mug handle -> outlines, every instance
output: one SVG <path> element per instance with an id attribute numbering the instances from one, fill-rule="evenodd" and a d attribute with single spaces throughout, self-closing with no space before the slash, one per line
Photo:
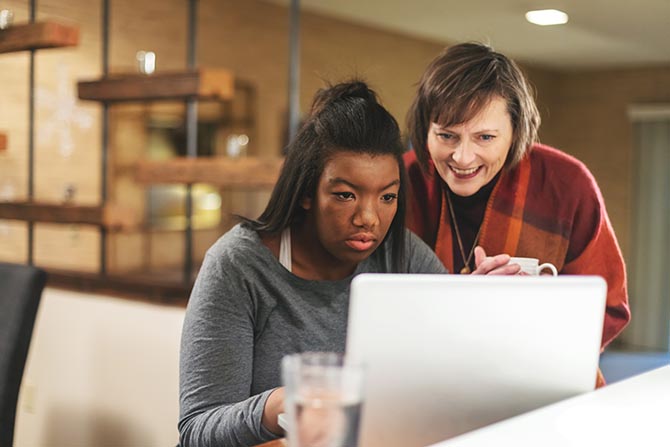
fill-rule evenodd
<path id="1" fill-rule="evenodd" d="M 549 263 L 544 263 L 538 266 L 538 272 L 542 272 L 545 269 L 549 269 L 552 273 L 553 276 L 557 276 L 558 274 L 556 267 L 553 264 Z"/>

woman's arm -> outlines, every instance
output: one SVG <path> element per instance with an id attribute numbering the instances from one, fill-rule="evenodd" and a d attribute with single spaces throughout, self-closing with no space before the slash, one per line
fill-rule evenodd
<path id="1" fill-rule="evenodd" d="M 568 249 L 561 274 L 588 275 L 598 275 L 606 280 L 608 288 L 602 342 L 602 348 L 608 345 L 626 326 L 631 317 L 628 301 L 626 273 L 624 260 L 606 210 L 604 199 L 594 177 L 585 165 L 578 163 L 579 171 L 570 174 L 570 193 L 577 199 L 573 216 Z"/>
<path id="2" fill-rule="evenodd" d="M 605 318 L 603 330 L 602 347 L 603 349 L 620 333 L 630 320 L 631 316 L 628 300 L 625 264 L 620 249 L 600 195 L 598 194 L 600 199 L 598 205 L 598 222 L 596 228 L 582 252 L 574 259 L 566 263 L 560 273 L 565 274 L 596 275 L 603 277 L 606 281 L 608 287 Z"/>
<path id="3" fill-rule="evenodd" d="M 281 387 L 274 389 L 267 399 L 264 410 L 262 419 L 262 423 L 264 427 L 273 433 L 279 434 L 283 434 L 283 429 L 279 426 L 278 419 L 279 414 L 284 413 L 284 387 Z"/>
<path id="4" fill-rule="evenodd" d="M 252 396 L 250 394 L 253 371 L 254 331 L 254 308 L 253 299 L 243 280 L 244 275 L 238 267 L 224 257 L 207 254 L 189 301 L 183 328 L 180 358 L 180 417 L 179 426 L 181 447 L 194 446 L 238 446 L 253 445 L 277 437 L 262 425 L 262 418 L 271 390 Z"/>

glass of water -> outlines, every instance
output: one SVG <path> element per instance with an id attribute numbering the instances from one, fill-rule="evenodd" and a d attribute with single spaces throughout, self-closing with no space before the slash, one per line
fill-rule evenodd
<path id="1" fill-rule="evenodd" d="M 287 429 L 289 447 L 357 447 L 358 441 L 362 401 L 363 381 L 364 372 L 361 366 L 348 363 L 342 354 L 325 352 L 309 352 L 285 356 L 282 362 L 282 376 L 285 387 L 285 407 L 287 418 Z"/>

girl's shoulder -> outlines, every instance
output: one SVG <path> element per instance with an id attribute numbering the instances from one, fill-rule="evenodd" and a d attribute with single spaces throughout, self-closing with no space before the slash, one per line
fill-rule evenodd
<path id="1" fill-rule="evenodd" d="M 238 265 L 242 263 L 247 264 L 252 263 L 254 260 L 267 262 L 272 256 L 271 252 L 263 243 L 257 231 L 243 223 L 236 225 L 218 239 L 208 250 L 206 256 L 227 264 Z"/>

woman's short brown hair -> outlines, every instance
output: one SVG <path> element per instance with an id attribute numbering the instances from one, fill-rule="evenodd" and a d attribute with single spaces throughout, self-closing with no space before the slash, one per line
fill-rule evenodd
<path id="1" fill-rule="evenodd" d="M 424 169 L 428 168 L 429 154 L 427 148 L 427 139 L 430 125 L 433 121 L 444 127 L 463 123 L 474 117 L 493 97 L 498 96 L 506 100 L 508 112 L 511 118 L 513 131 L 512 144 L 505 165 L 505 170 L 514 167 L 523 157 L 530 146 L 538 140 L 538 131 L 541 119 L 535 102 L 533 88 L 515 62 L 484 44 L 471 42 L 459 44 L 447 48 L 431 62 L 424 72 L 408 116 L 408 124 L 410 139 L 420 163 Z"/>

